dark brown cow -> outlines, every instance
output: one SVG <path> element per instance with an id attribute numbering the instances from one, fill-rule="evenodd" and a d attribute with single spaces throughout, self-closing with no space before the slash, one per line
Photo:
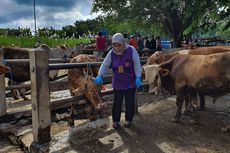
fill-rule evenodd
<path id="1" fill-rule="evenodd" d="M 160 65 L 151 65 L 145 66 L 146 78 L 150 85 L 150 89 L 154 89 L 151 91 L 153 92 L 157 91 L 161 85 L 166 88 L 169 88 L 168 84 L 171 84 L 171 87 L 175 87 L 176 94 L 177 98 L 177 105 L 178 109 L 174 121 L 179 121 L 181 116 L 182 106 L 184 101 L 191 91 L 193 91 L 203 94 L 201 95 L 206 95 L 214 97 L 215 99 L 226 94 L 230 92 L 230 70 L 228 66 L 230 65 L 230 52 L 225 53 L 221 53 L 208 55 L 199 55 L 195 56 L 187 55 L 178 55 L 174 57 L 168 61 Z"/>
<path id="2" fill-rule="evenodd" d="M 173 57 L 180 54 L 197 55 L 208 55 L 216 53 L 222 53 L 230 51 L 230 47 L 228 46 L 215 46 L 211 47 L 201 47 L 196 49 L 190 50 L 183 50 L 175 52 L 170 53 L 156 52 L 150 57 L 145 65 L 158 64 L 163 63 L 161 62 L 166 62 L 172 58 Z M 198 93 L 200 97 L 200 110 L 203 110 L 205 105 L 205 97 L 200 93 Z M 174 95 L 175 91 L 171 89 L 174 89 L 170 87 L 168 90 L 172 95 L 173 93 Z M 144 79 L 145 78 L 144 74 L 144 70 L 142 75 Z M 187 106 L 186 109 L 189 107 L 191 106 Z M 194 97 L 195 99 L 197 98 L 195 97 Z M 188 111 L 190 110 L 185 110 Z M 186 105 L 188 105 L 187 103 Z"/>
<path id="3" fill-rule="evenodd" d="M 0 51 L 3 52 L 4 59 L 29 59 L 29 52 L 32 50 L 48 50 L 49 52 L 49 58 L 58 58 L 65 59 L 71 57 L 72 57 L 71 50 L 71 48 L 65 45 L 61 45 L 54 48 L 50 48 L 50 47 L 44 44 L 40 46 L 40 47 L 32 49 L 28 48 L 8 47 L 2 47 Z M 10 70 L 5 76 L 10 79 L 9 80 L 8 85 L 13 85 L 22 83 L 30 80 L 30 76 L 29 63 L 6 63 L 6 64 L 10 69 Z M 58 70 L 53 70 L 49 72 L 49 76 L 51 80 L 55 79 L 55 76 L 56 78 L 58 74 Z M 22 97 L 26 100 L 27 99 L 24 94 L 25 93 L 19 92 Z M 16 99 L 18 99 L 19 98 L 15 95 L 12 96 Z"/>
<path id="4" fill-rule="evenodd" d="M 3 65 L 0 65 L 0 75 L 7 73 L 9 70 L 9 68 Z"/>
<path id="5" fill-rule="evenodd" d="M 93 75 L 97 75 L 98 69 L 99 68 L 87 68 L 89 69 L 83 68 L 74 68 L 76 69 L 72 69 L 68 70 L 69 88 L 71 95 L 72 96 L 76 96 L 83 95 L 87 98 L 91 105 L 91 112 L 89 117 L 91 121 L 92 120 L 94 119 L 94 116 L 92 116 L 92 111 L 93 113 L 94 108 L 100 110 L 106 107 L 106 106 L 102 99 L 100 94 L 101 92 L 101 86 L 99 86 L 95 84 Z M 97 62 L 99 61 L 96 56 L 90 55 L 82 54 L 73 58 L 70 63 L 78 63 L 93 62 Z M 75 111 L 76 104 L 72 104 L 71 109 L 70 116 L 69 125 L 74 126 L 74 109 Z"/>

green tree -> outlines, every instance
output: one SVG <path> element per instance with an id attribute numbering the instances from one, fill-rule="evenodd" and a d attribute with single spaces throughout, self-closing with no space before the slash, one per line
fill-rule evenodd
<path id="1" fill-rule="evenodd" d="M 180 47 L 181 43 L 184 34 L 188 35 L 194 32 L 198 27 L 200 21 L 205 14 L 211 10 L 216 10 L 220 4 L 223 6 L 228 2 L 223 0 L 216 1 L 204 0 L 134 0 L 130 1 L 122 0 L 116 0 L 112 2 L 105 0 L 93 0 L 93 7 L 92 12 L 96 12 L 101 11 L 106 15 L 114 16 L 122 20 L 122 21 L 126 21 L 130 19 L 138 21 L 146 21 L 146 23 L 154 24 L 159 24 L 159 27 L 162 27 L 167 35 L 171 37 L 173 40 L 174 47 Z"/>

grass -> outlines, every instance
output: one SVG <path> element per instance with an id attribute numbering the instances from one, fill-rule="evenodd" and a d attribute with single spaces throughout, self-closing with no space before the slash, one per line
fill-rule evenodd
<path id="1" fill-rule="evenodd" d="M 72 38 L 66 39 L 46 38 L 48 37 L 14 37 L 4 36 L 0 36 L 0 46 L 16 46 L 20 47 L 33 48 L 37 41 L 39 41 L 43 44 L 48 44 L 46 45 L 52 46 L 64 44 L 66 44 L 70 46 L 73 46 L 77 44 L 77 45 L 81 43 L 81 42 L 85 43 L 89 43 L 90 41 L 90 39 L 89 38 L 73 39 Z"/>

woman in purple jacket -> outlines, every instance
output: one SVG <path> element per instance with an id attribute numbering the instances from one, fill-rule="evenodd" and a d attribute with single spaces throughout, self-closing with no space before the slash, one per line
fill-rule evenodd
<path id="1" fill-rule="evenodd" d="M 107 72 L 110 67 L 112 68 L 113 72 L 112 85 L 114 92 L 114 96 L 112 112 L 113 126 L 114 129 L 118 129 L 120 126 L 119 122 L 120 122 L 121 111 L 123 99 L 125 97 L 125 127 L 131 127 L 134 114 L 135 96 L 136 88 L 140 87 L 141 83 L 141 68 L 139 55 L 134 47 L 126 43 L 124 37 L 121 33 L 115 33 L 112 38 L 112 48 L 107 55 L 104 60 L 99 70 L 98 75 L 95 80 L 95 84 L 103 84 L 103 80 L 102 78 Z"/>

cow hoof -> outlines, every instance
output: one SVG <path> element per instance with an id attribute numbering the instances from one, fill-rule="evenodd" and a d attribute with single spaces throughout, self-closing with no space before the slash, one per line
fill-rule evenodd
<path id="1" fill-rule="evenodd" d="M 171 120 L 171 122 L 178 123 L 180 122 L 179 119 L 178 119 L 175 117 L 174 116 Z"/>

